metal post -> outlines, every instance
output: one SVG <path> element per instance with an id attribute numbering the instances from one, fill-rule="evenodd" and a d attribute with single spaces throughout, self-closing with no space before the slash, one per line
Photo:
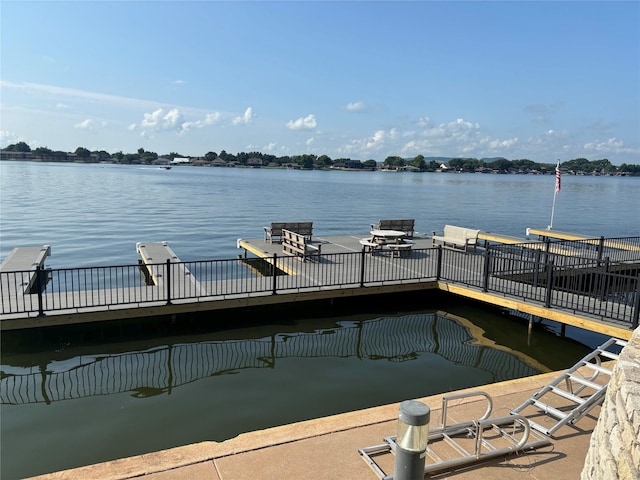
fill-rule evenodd
<path id="1" fill-rule="evenodd" d="M 442 252 L 443 250 L 441 245 L 437 245 L 437 261 L 436 280 L 440 282 L 442 270 Z"/>
<path id="2" fill-rule="evenodd" d="M 599 262 L 602 258 L 604 251 L 604 243 L 605 237 L 601 235 L 598 247 L 598 254 L 597 258 Z"/>
<path id="3" fill-rule="evenodd" d="M 428 406 L 418 401 L 408 400 L 401 403 L 399 408 L 398 425 L 398 434 L 396 438 L 395 460 L 393 478 L 395 480 L 423 480 L 425 475 L 425 461 L 429 430 L 430 410 Z"/>
<path id="4" fill-rule="evenodd" d="M 365 266 L 366 252 L 366 248 L 364 245 L 361 252 L 360 279 L 360 287 L 364 287 L 364 282 Z"/>
<path id="5" fill-rule="evenodd" d="M 171 264 L 170 258 L 166 260 L 166 264 L 165 281 L 167 286 L 166 289 L 167 301 L 167 305 L 171 305 L 172 304 L 171 297 Z"/>
<path id="6" fill-rule="evenodd" d="M 482 288 L 483 292 L 488 292 L 489 273 L 490 271 L 489 265 L 490 259 L 490 251 L 488 247 L 485 251 L 484 259 L 483 274 L 483 286 Z"/>
<path id="7" fill-rule="evenodd" d="M 36 275 L 38 306 L 38 316 L 44 316 L 44 308 L 42 299 L 43 281 L 42 274 L 43 270 L 41 266 L 37 264 L 36 271 Z"/>
<path id="8" fill-rule="evenodd" d="M 272 284 L 272 294 L 275 295 L 277 294 L 277 253 L 274 253 L 273 258 L 272 271 L 273 275 Z"/>
<path id="9" fill-rule="evenodd" d="M 639 326 L 640 312 L 640 277 L 637 281 L 637 285 L 635 297 L 635 303 L 632 315 L 632 328 L 635 329 Z"/>
<path id="10" fill-rule="evenodd" d="M 553 270 L 554 266 L 553 264 L 553 260 L 549 260 L 546 264 L 547 272 L 546 278 L 547 286 L 545 304 L 546 309 L 551 307 L 552 294 L 553 288 Z"/>

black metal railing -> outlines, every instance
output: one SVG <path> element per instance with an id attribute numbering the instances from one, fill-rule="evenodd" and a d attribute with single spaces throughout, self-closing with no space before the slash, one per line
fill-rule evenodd
<path id="1" fill-rule="evenodd" d="M 465 285 L 487 292 L 538 302 L 549 308 L 562 308 L 597 316 L 604 320 L 637 326 L 640 309 L 639 261 L 569 255 L 563 255 L 560 248 L 539 249 L 516 245 L 512 246 L 490 246 L 471 253 L 439 247 L 412 250 L 405 259 L 362 252 L 324 254 L 316 259 L 303 262 L 296 257 L 277 255 L 260 259 L 236 259 L 133 265 L 64 269 L 38 269 L 34 272 L 1 272 L 0 277 L 0 292 L 3 315 L 16 314 L 42 315 L 48 312 L 106 308 L 222 300 L 240 296 L 281 294 L 344 288 L 358 288 L 395 283 L 423 282 L 436 280 Z"/>

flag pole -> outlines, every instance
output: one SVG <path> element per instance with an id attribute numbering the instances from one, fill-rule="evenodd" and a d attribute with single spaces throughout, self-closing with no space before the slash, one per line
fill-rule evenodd
<path id="1" fill-rule="evenodd" d="M 546 230 L 551 230 L 553 226 L 553 222 L 555 210 L 556 199 L 561 187 L 560 161 L 559 159 L 558 159 L 556 168 L 555 169 L 555 186 L 553 202 L 552 207 L 550 223 Z"/>

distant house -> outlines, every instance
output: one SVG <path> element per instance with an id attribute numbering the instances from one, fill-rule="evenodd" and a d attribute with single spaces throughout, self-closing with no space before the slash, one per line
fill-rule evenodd
<path id="1" fill-rule="evenodd" d="M 170 163 L 175 165 L 180 164 L 187 164 L 191 163 L 191 159 L 190 158 L 180 157 L 175 157 Z"/>
<path id="2" fill-rule="evenodd" d="M 228 165 L 228 163 L 220 157 L 218 155 L 211 163 L 211 165 L 215 167 L 227 167 Z"/>

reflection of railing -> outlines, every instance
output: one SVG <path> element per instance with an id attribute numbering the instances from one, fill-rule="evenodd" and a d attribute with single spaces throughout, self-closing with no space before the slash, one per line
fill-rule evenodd
<path id="1" fill-rule="evenodd" d="M 263 260 L 275 272 L 275 264 L 282 271 L 296 271 L 295 275 L 252 275 L 241 259 L 171 263 L 155 265 L 165 281 L 163 287 L 147 286 L 142 283 L 137 265 L 75 269 L 37 270 L 40 276 L 48 275 L 49 281 L 37 281 L 35 285 L 47 285 L 32 294 L 18 294 L 15 285 L 21 285 L 30 272 L 0 272 L 0 295 L 2 299 L 2 314 L 41 314 L 66 310 L 70 312 L 99 308 L 153 306 L 164 304 L 224 300 L 242 297 L 317 291 L 329 289 L 353 289 L 393 283 L 413 283 L 437 280 L 476 287 L 485 291 L 543 303 L 548 308 L 563 308 L 599 317 L 604 321 L 617 322 L 637 327 L 640 314 L 639 252 L 631 249 L 624 260 L 575 256 L 583 250 L 554 243 L 554 248 L 540 247 L 532 248 L 530 244 L 488 247 L 474 254 L 443 248 L 413 249 L 410 257 L 394 262 L 360 252 L 322 255 L 321 261 L 302 263 L 291 257 L 272 256 Z M 633 239 L 612 239 L 601 244 L 635 247 Z M 189 279 L 179 278 L 184 266 L 198 281 L 198 288 Z M 610 252 L 614 247 L 603 245 L 599 252 Z M 585 242 L 583 251 L 598 247 Z"/>
<path id="2" fill-rule="evenodd" d="M 338 328 L 311 333 L 281 334 L 262 339 L 181 344 L 122 354 L 77 357 L 63 362 L 53 362 L 45 366 L 22 367 L 2 366 L 0 382 L 0 403 L 7 404 L 48 403 L 62 400 L 129 392 L 134 392 L 134 396 L 146 396 L 163 393 L 206 377 L 253 368 L 276 368 L 277 359 L 289 358 L 352 357 L 371 360 L 408 361 L 425 352 L 434 353 L 456 364 L 480 369 L 490 374 L 494 382 L 536 374 L 537 370 L 515 354 L 483 345 L 474 345 L 468 329 L 450 317 L 432 314 L 419 314 L 400 317 L 387 317 L 374 320 L 346 324 Z"/>

